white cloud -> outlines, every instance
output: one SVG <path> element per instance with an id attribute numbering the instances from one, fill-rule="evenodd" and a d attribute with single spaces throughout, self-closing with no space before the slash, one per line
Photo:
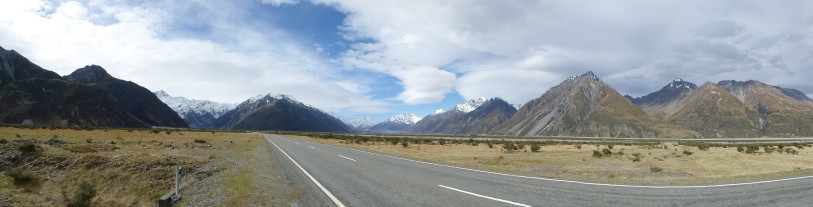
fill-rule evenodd
<path id="1" fill-rule="evenodd" d="M 525 75 L 532 77 L 564 77 L 592 70 L 621 92 L 641 95 L 658 89 L 673 79 L 679 77 L 698 82 L 732 79 L 744 80 L 753 79 L 764 81 L 770 84 L 809 85 L 800 74 L 810 74 L 813 38 L 808 34 L 813 34 L 813 2 L 805 1 L 768 2 L 764 1 L 562 1 L 499 1 L 479 0 L 457 1 L 408 0 L 397 1 L 329 0 L 315 0 L 338 8 L 349 15 L 343 27 L 349 40 L 372 39 L 364 48 L 354 48 L 344 54 L 343 62 L 349 65 L 393 74 L 387 68 L 398 66 L 430 66 L 457 73 L 461 76 L 455 90 L 466 98 L 482 96 L 508 96 L 517 101 L 539 96 L 543 91 L 506 91 L 511 95 L 502 95 L 492 88 L 508 88 L 493 83 L 505 83 L 511 85 L 517 81 L 525 81 L 534 86 L 546 86 L 558 84 L 561 80 L 518 77 L 504 74 Z M 487 80 L 491 87 L 474 84 L 479 80 Z M 799 89 L 813 90 L 813 85 Z"/>
<path id="2" fill-rule="evenodd" d="M 452 73 L 432 67 L 424 66 L 422 67 L 415 67 L 401 70 L 393 71 L 393 74 L 401 80 L 404 91 L 397 96 L 397 99 L 401 100 L 405 103 L 410 104 L 433 103 L 442 101 L 445 94 L 451 92 L 453 88 L 456 76 Z"/>
<path id="3" fill-rule="evenodd" d="M 270 4 L 275 6 L 279 6 L 285 4 L 295 4 L 299 2 L 299 0 L 261 0 L 259 1 L 266 4 Z"/>
<path id="4" fill-rule="evenodd" d="M 326 110 L 362 113 L 379 113 L 388 111 L 386 102 L 375 100 L 356 91 L 364 86 L 343 82 L 345 78 L 317 55 L 313 48 L 301 46 L 292 38 L 283 33 L 270 33 L 248 29 L 232 22 L 211 22 L 214 36 L 228 41 L 217 42 L 206 39 L 170 36 L 174 21 L 188 15 L 175 9 L 187 6 L 196 6 L 201 8 L 196 15 L 223 16 L 235 15 L 240 9 L 207 1 L 150 3 L 142 5 L 120 5 L 116 2 L 94 1 L 85 4 L 71 1 L 62 3 L 48 9 L 49 2 L 26 0 L 8 4 L 4 2 L 0 14 L 0 42 L 4 48 L 16 50 L 44 68 L 65 75 L 85 65 L 96 64 L 103 66 L 114 76 L 135 82 L 152 90 L 164 89 L 175 95 L 233 103 L 242 101 L 257 94 L 270 93 L 291 94 L 299 100 Z M 105 21 L 107 25 L 93 22 L 105 18 L 87 11 L 105 11 L 113 21 Z"/>

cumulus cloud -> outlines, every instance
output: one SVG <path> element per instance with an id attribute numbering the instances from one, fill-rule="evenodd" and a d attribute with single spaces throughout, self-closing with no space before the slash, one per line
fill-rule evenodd
<path id="1" fill-rule="evenodd" d="M 4 2 L 0 10 L 0 42 L 5 48 L 17 50 L 39 65 L 64 75 L 87 64 L 97 64 L 103 66 L 114 76 L 135 82 L 152 90 L 166 89 L 172 94 L 195 98 L 234 103 L 242 101 L 257 94 L 272 93 L 290 94 L 303 102 L 328 110 L 361 113 L 379 113 L 387 111 L 387 102 L 373 99 L 356 91 L 362 87 L 353 83 L 341 82 L 346 79 L 310 48 L 297 44 L 296 39 L 281 33 L 254 30 L 238 21 L 224 22 L 201 22 L 211 39 L 173 34 L 177 21 L 195 16 L 229 21 L 228 16 L 238 16 L 240 8 L 216 2 L 204 1 L 177 2 L 173 1 L 130 5 L 114 1 L 69 1 L 58 3 L 33 0 Z M 195 7 L 194 15 L 181 8 Z"/>
<path id="2" fill-rule="evenodd" d="M 421 67 L 415 67 L 394 71 L 392 73 L 401 80 L 401 83 L 405 90 L 397 96 L 397 99 L 401 100 L 405 103 L 409 104 L 432 103 L 439 102 L 443 100 L 445 94 L 450 92 L 453 88 L 455 79 L 456 78 L 455 74 L 432 67 L 425 66 Z"/>
<path id="3" fill-rule="evenodd" d="M 675 78 L 679 77 L 697 82 L 714 81 L 725 79 L 757 79 L 773 84 L 785 84 L 810 85 L 800 81 L 799 74 L 809 74 L 811 46 L 813 39 L 809 37 L 813 19 L 809 12 L 813 7 L 813 3 L 805 1 L 772 2 L 758 1 L 564 1 L 421 1 L 313 0 L 335 7 L 349 15 L 344 24 L 345 36 L 350 40 L 364 40 L 365 45 L 374 47 L 354 48 L 346 52 L 342 62 L 357 67 L 385 72 L 393 65 L 425 65 L 460 74 L 454 90 L 467 98 L 481 96 L 506 96 L 516 102 L 538 97 L 544 91 L 523 89 L 554 85 L 562 81 L 546 77 L 564 77 L 592 70 L 621 92 L 640 95 L 656 90 Z M 532 87 L 521 87 L 516 81 L 522 81 Z M 539 51 L 548 53 L 540 56 Z"/>

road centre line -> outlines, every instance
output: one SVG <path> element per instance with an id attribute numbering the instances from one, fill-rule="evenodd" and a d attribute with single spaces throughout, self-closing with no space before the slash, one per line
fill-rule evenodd
<path id="1" fill-rule="evenodd" d="M 340 155 L 337 156 L 350 160 L 354 162 L 356 162 L 356 160 L 350 158 Z"/>
<path id="2" fill-rule="evenodd" d="M 458 189 L 442 185 L 437 185 L 440 187 L 441 187 L 452 190 L 471 195 L 496 201 L 497 201 L 514 205 L 519 206 L 526 207 L 530 207 L 530 205 L 519 203 L 502 199 L 491 197 L 474 193 Z"/>
<path id="3" fill-rule="evenodd" d="M 311 146 L 307 146 L 312 149 L 317 149 Z"/>
<path id="4" fill-rule="evenodd" d="M 339 207 L 345 207 L 345 205 L 340 201 L 328 190 L 318 181 L 308 172 L 302 167 L 290 156 L 276 144 L 269 138 L 265 135 L 263 136 L 277 148 L 288 158 L 312 181 Z"/>

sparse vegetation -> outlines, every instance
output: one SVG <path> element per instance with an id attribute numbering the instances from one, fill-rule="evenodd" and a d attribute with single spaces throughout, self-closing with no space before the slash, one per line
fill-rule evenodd
<path id="1" fill-rule="evenodd" d="M 194 143 L 199 143 L 203 144 L 207 143 L 207 141 L 202 139 L 194 139 Z"/>
<path id="2" fill-rule="evenodd" d="M 410 143 L 405 140 L 404 140 L 402 141 L 401 142 L 402 147 L 407 148 L 409 144 Z"/>
<path id="3" fill-rule="evenodd" d="M 540 145 L 535 143 L 536 144 L 532 144 L 531 147 L 531 151 L 534 152 L 539 152 L 541 148 Z"/>
<path id="4" fill-rule="evenodd" d="M 92 200 L 96 195 L 96 191 L 95 186 L 90 184 L 86 182 L 82 182 L 72 197 L 68 198 L 67 193 L 63 190 L 63 198 L 65 199 L 67 207 L 86 207 L 90 206 Z"/>
<path id="5" fill-rule="evenodd" d="M 0 144 L 7 144 L 8 142 L 8 140 L 4 138 L 0 138 Z"/>
<path id="6" fill-rule="evenodd" d="M 32 184 L 36 182 L 37 178 L 35 177 L 31 174 L 22 170 L 23 169 L 17 168 L 11 168 L 13 169 L 9 169 L 4 172 L 5 175 L 11 177 L 15 186 L 23 186 Z"/>
<path id="7" fill-rule="evenodd" d="M 693 152 L 686 150 L 684 150 L 683 153 L 684 155 L 689 156 L 693 154 Z"/>
<path id="8" fill-rule="evenodd" d="M 663 171 L 663 169 L 661 167 L 653 166 L 651 167 L 650 168 L 650 172 L 653 173 L 657 173 Z"/>

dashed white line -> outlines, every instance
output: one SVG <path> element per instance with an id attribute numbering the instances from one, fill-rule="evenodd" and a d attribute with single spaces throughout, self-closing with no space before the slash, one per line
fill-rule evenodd
<path id="1" fill-rule="evenodd" d="M 357 161 L 351 158 L 345 157 L 347 156 L 337 155 L 340 157 L 350 160 L 354 162 L 355 162 Z"/>
<path id="2" fill-rule="evenodd" d="M 339 207 L 345 207 L 345 205 L 340 201 L 329 191 L 318 181 L 308 172 L 302 167 L 283 150 L 266 136 L 265 138 L 272 144 L 277 148 L 288 158 L 312 181 Z"/>
<path id="3" fill-rule="evenodd" d="M 311 146 L 307 146 L 312 149 L 317 149 Z"/>
<path id="4" fill-rule="evenodd" d="M 478 194 L 462 190 L 455 188 L 450 187 L 442 185 L 437 185 L 440 187 L 441 187 L 452 190 L 471 195 L 496 201 L 497 201 L 514 205 L 519 206 L 526 207 L 530 207 L 530 205 L 519 203 L 502 199 L 492 197 Z"/>

